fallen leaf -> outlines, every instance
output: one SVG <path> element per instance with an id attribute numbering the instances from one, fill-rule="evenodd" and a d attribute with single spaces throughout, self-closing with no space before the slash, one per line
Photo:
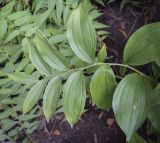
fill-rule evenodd
<path id="1" fill-rule="evenodd" d="M 111 128 L 114 122 L 114 119 L 110 118 L 107 118 L 106 123 L 110 129 L 110 126 Z"/>
<path id="2" fill-rule="evenodd" d="M 119 32 L 123 35 L 126 40 L 128 37 L 127 33 L 122 29 L 118 29 Z"/>
<path id="3" fill-rule="evenodd" d="M 58 136 L 61 134 L 59 130 L 57 129 L 55 129 L 52 133 L 53 135 Z"/>

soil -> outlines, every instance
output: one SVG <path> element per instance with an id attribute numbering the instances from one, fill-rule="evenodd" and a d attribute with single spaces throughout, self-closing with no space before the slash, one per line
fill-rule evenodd
<path id="1" fill-rule="evenodd" d="M 118 143 L 124 143 L 125 141 L 125 136 L 122 132 L 118 127 L 115 121 L 112 113 L 96 109 L 90 109 L 92 110 L 86 112 L 82 117 L 80 121 L 72 128 L 70 126 L 65 120 L 64 122 L 64 115 L 62 114 L 58 114 L 53 121 L 49 123 L 46 127 L 48 131 L 46 131 L 43 129 L 38 131 L 33 134 L 32 135 L 36 142 L 41 143 Z"/>
<path id="2" fill-rule="evenodd" d="M 38 143 L 125 143 L 125 136 L 118 126 L 114 118 L 112 111 L 105 111 L 98 109 L 94 107 L 90 107 L 88 111 L 84 114 L 79 122 L 72 128 L 69 125 L 66 121 L 63 114 L 57 114 L 55 118 L 48 125 L 42 118 L 42 127 L 31 135 L 34 140 Z M 104 13 L 98 20 L 110 26 L 108 30 L 110 32 L 110 36 L 105 40 L 106 45 L 107 43 L 108 49 L 109 61 L 116 62 L 122 62 L 123 50 L 128 39 L 132 33 L 145 24 L 160 21 L 160 0 L 156 0 L 145 8 L 137 8 L 130 5 L 126 6 L 121 12 L 120 9 L 119 3 L 114 3 L 104 7 L 98 6 L 100 10 Z M 146 133 L 146 128 L 145 123 L 142 128 L 138 131 L 142 136 L 147 139 L 148 137 Z M 147 67 L 142 68 L 143 72 L 148 72 L 146 71 L 150 69 Z M 145 13 L 147 9 L 148 13 L 146 15 Z"/>

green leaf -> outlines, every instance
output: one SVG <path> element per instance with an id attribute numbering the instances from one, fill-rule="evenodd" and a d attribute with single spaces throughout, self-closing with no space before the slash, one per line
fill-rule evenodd
<path id="1" fill-rule="evenodd" d="M 1 89 L 0 90 L 0 95 L 14 95 L 18 94 L 19 91 L 15 90 L 17 89 L 7 88 L 3 88 Z"/>
<path id="2" fill-rule="evenodd" d="M 20 83 L 27 84 L 33 84 L 39 81 L 40 80 L 31 75 L 29 75 L 24 72 L 17 72 L 15 73 L 9 74 L 8 77 L 13 80 Z"/>
<path id="3" fill-rule="evenodd" d="M 103 6 L 105 6 L 103 1 L 101 0 L 97 0 L 95 1 Z"/>
<path id="4" fill-rule="evenodd" d="M 125 64 L 134 65 L 141 65 L 149 63 L 155 60 L 160 57 L 160 47 L 159 49 L 160 41 L 160 22 L 156 22 L 158 23 L 147 24 L 149 25 L 144 26 L 136 31 L 130 38 L 127 43 L 124 50 L 123 59 Z"/>
<path id="5" fill-rule="evenodd" d="M 16 103 L 11 99 L 9 98 L 4 98 L 4 99 L 0 101 L 0 104 L 4 105 L 3 104 L 5 105 L 14 104 Z"/>
<path id="6" fill-rule="evenodd" d="M 98 62 L 105 62 L 105 60 L 107 56 L 107 50 L 106 52 L 107 48 L 105 44 L 104 44 L 102 48 L 100 50 L 98 54 Z"/>
<path id="7" fill-rule="evenodd" d="M 38 51 L 33 44 L 30 43 L 29 46 L 29 57 L 33 65 L 42 75 L 46 75 L 47 76 L 51 75 L 51 69 L 47 63 L 45 62 L 41 56 Z"/>
<path id="8" fill-rule="evenodd" d="M 31 88 L 26 97 L 23 105 L 23 113 L 26 113 L 30 111 L 35 105 L 38 101 L 39 99 L 43 94 L 46 84 L 47 83 L 43 80 L 42 80 L 38 82 Z"/>
<path id="9" fill-rule="evenodd" d="M 35 21 L 35 25 L 38 27 L 40 27 L 44 24 L 51 13 L 52 11 L 50 9 L 48 10 L 43 13 L 39 15 L 38 16 L 36 20 Z"/>
<path id="10" fill-rule="evenodd" d="M 27 38 L 23 38 L 22 43 L 23 50 L 24 54 L 28 54 L 28 46 L 29 42 Z"/>
<path id="11" fill-rule="evenodd" d="M 18 118 L 20 121 L 27 121 L 31 120 L 40 116 L 40 114 L 36 115 L 37 114 L 28 114 L 24 115 L 19 115 Z"/>
<path id="12" fill-rule="evenodd" d="M 112 104 L 112 100 L 115 88 L 116 88 L 117 84 L 117 83 L 112 70 L 110 67 L 106 66 L 103 66 L 99 68 L 94 74 L 91 80 L 90 87 L 91 96 L 93 101 L 99 108 L 103 109 L 107 110 L 106 109 L 110 108 Z"/>
<path id="13" fill-rule="evenodd" d="M 92 5 L 91 6 L 88 6 L 88 4 L 87 5 L 86 8 L 90 9 L 88 10 L 89 11 L 89 16 L 90 16 L 90 18 L 93 20 L 97 19 L 99 17 L 103 14 L 101 13 L 97 10 L 96 9 L 93 9 Z M 89 11 L 90 10 L 90 11 Z"/>
<path id="14" fill-rule="evenodd" d="M 159 105 L 160 105 L 160 85 L 159 83 L 153 91 L 152 94 L 152 107 Z"/>
<path id="15" fill-rule="evenodd" d="M 62 0 L 58 0 L 57 2 L 56 0 L 56 13 L 58 24 L 61 24 L 62 21 L 61 17 L 63 13 L 64 5 Z"/>
<path id="16" fill-rule="evenodd" d="M 128 75 L 123 79 L 121 81 L 117 87 L 114 94 L 112 104 L 117 123 L 118 123 L 120 127 L 126 135 L 127 137 L 127 141 L 131 141 L 130 140 L 133 134 L 142 124 L 146 118 L 148 113 L 150 109 L 151 103 L 151 95 L 152 87 L 150 81 L 145 77 L 134 73 Z"/>
<path id="17" fill-rule="evenodd" d="M 95 56 L 95 52 L 97 43 L 95 30 L 93 26 L 92 20 L 91 19 L 88 15 L 86 11 L 86 9 L 85 11 L 81 5 L 73 11 L 69 19 L 67 26 L 67 37 L 70 45 L 75 54 L 81 59 L 89 63 L 92 63 L 94 60 Z"/>
<path id="18" fill-rule="evenodd" d="M 75 9 L 78 5 L 79 1 L 80 0 L 74 0 L 72 3 L 71 7 Z"/>
<path id="19" fill-rule="evenodd" d="M 109 26 L 98 22 L 97 21 L 93 21 L 95 22 L 92 24 L 94 24 L 94 28 L 97 29 L 109 28 Z"/>
<path id="20" fill-rule="evenodd" d="M 3 38 L 3 37 L 7 31 L 7 26 L 8 28 L 7 21 L 5 19 L 1 18 L 0 21 L 0 39 Z"/>
<path id="21" fill-rule="evenodd" d="M 33 65 L 31 64 L 33 63 L 29 64 L 25 69 L 24 72 L 28 74 L 32 74 L 34 71 L 35 70 Z M 40 73 L 39 70 L 38 72 Z"/>
<path id="22" fill-rule="evenodd" d="M 59 78 L 60 77 L 55 77 L 57 78 L 54 78 L 50 81 L 49 82 L 45 90 L 43 97 L 43 111 L 46 118 L 48 122 L 49 122 L 49 121 L 54 114 L 56 110 L 57 106 L 60 96 L 61 88 L 61 84 L 62 84 Z"/>
<path id="23" fill-rule="evenodd" d="M 48 64 L 55 69 L 61 71 L 66 71 L 68 69 L 69 65 L 66 59 L 63 55 L 64 54 L 62 54 L 49 44 L 48 40 L 41 34 L 43 33 L 37 32 L 36 35 L 36 41 L 37 47 L 40 53 L 47 64 Z"/>
<path id="24" fill-rule="evenodd" d="M 20 31 L 23 32 L 27 32 L 31 29 L 32 29 L 34 25 L 32 24 L 25 24 L 24 26 L 23 24 L 20 28 Z"/>
<path id="25" fill-rule="evenodd" d="M 76 0 L 66 0 L 66 4 L 68 5 L 72 5 L 72 3 Z"/>
<path id="26" fill-rule="evenodd" d="M 0 80 L 0 86 L 3 86 L 9 83 L 13 83 L 12 82 L 9 78 L 4 78 Z"/>
<path id="27" fill-rule="evenodd" d="M 160 105 L 158 105 L 153 107 L 152 107 L 148 115 L 149 116 L 149 120 L 150 120 L 152 124 L 155 128 L 156 129 L 160 132 Z"/>
<path id="28" fill-rule="evenodd" d="M 22 126 L 22 127 L 27 129 L 28 130 L 29 130 L 33 127 L 39 124 L 39 121 L 30 122 L 30 124 L 27 120 L 27 122 L 24 122 Z"/>
<path id="29" fill-rule="evenodd" d="M 5 110 L 5 111 L 0 113 L 0 120 L 4 119 L 10 116 L 10 111 L 9 110 Z"/>
<path id="30" fill-rule="evenodd" d="M 55 8 L 56 4 L 56 0 L 48 0 L 48 8 L 49 10 L 53 10 Z"/>
<path id="31" fill-rule="evenodd" d="M 45 0 L 39 0 L 37 1 L 36 2 L 36 6 L 35 7 L 34 14 L 35 14 L 41 9 L 45 2 Z"/>
<path id="32" fill-rule="evenodd" d="M 155 63 L 158 64 L 156 65 L 160 67 L 160 58 L 159 58 L 155 60 Z"/>
<path id="33" fill-rule="evenodd" d="M 157 64 L 153 62 L 154 63 L 151 63 L 152 72 L 154 77 L 157 79 L 160 77 L 160 68 Z"/>
<path id="34" fill-rule="evenodd" d="M 18 19 L 27 15 L 29 15 L 29 11 L 19 11 L 17 12 L 12 13 L 6 18 L 9 20 L 14 20 Z"/>
<path id="35" fill-rule="evenodd" d="M 68 21 L 70 14 L 71 16 L 71 11 L 69 7 L 67 5 L 63 10 L 63 17 L 64 25 L 66 25 Z"/>
<path id="36" fill-rule="evenodd" d="M 136 133 L 135 132 L 131 139 L 129 143 L 147 143 L 143 138 Z"/>
<path id="37" fill-rule="evenodd" d="M 26 33 L 26 37 L 31 37 L 34 33 L 35 35 L 36 30 L 34 26 L 33 28 L 29 29 Z"/>
<path id="38" fill-rule="evenodd" d="M 14 46 L 6 45 L 6 48 L 5 46 L 4 50 L 9 56 L 15 55 L 20 49 L 21 51 L 21 47 L 18 45 Z"/>
<path id="39" fill-rule="evenodd" d="M 29 63 L 29 59 L 27 58 L 23 58 L 17 67 L 15 72 L 19 72 L 23 70 Z"/>
<path id="40" fill-rule="evenodd" d="M 70 124 L 72 126 L 79 120 L 84 110 L 85 103 L 86 99 L 86 94 L 85 79 L 83 74 L 79 71 L 72 74 L 67 81 L 64 86 L 63 95 L 63 107 L 65 115 L 67 120 Z"/>
<path id="41" fill-rule="evenodd" d="M 31 15 L 28 15 L 21 17 L 18 19 L 14 21 L 14 26 L 21 26 L 22 25 L 30 22 L 32 17 Z"/>
<path id="42" fill-rule="evenodd" d="M 68 39 L 67 38 L 66 33 L 62 34 L 60 34 L 53 36 L 49 38 L 49 42 L 52 44 L 56 44 L 64 41 Z"/>
<path id="43" fill-rule="evenodd" d="M 3 130 L 0 130 L 0 141 L 4 141 L 5 140 L 10 138 L 6 135 L 5 135 Z"/>
<path id="44" fill-rule="evenodd" d="M 19 134 L 19 127 L 16 127 L 12 128 L 7 134 L 11 137 L 13 138 L 18 135 L 16 134 Z"/>
<path id="45" fill-rule="evenodd" d="M 103 30 L 99 30 L 101 31 L 98 31 L 98 35 L 101 36 L 108 35 L 110 33 L 108 32 Z"/>
<path id="46" fill-rule="evenodd" d="M 6 53 L 2 53 L 1 55 L 0 53 L 0 63 L 1 63 L 5 62 L 8 58 Z"/>
<path id="47" fill-rule="evenodd" d="M 4 42 L 5 43 L 9 42 L 10 41 L 16 37 L 20 34 L 20 31 L 19 30 L 15 30 L 11 32 L 8 36 Z"/>
<path id="48" fill-rule="evenodd" d="M 6 131 L 10 129 L 18 123 L 18 121 L 16 121 L 9 119 L 4 119 L 6 120 L 2 120 L 1 123 L 3 127 L 4 130 Z"/>
<path id="49" fill-rule="evenodd" d="M 1 16 L 4 17 L 10 14 L 11 13 L 16 2 L 14 1 L 16 0 L 13 0 L 7 4 L 1 9 L 0 14 L 0 18 Z"/>

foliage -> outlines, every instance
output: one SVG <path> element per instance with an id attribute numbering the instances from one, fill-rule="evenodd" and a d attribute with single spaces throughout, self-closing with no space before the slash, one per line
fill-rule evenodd
<path id="1" fill-rule="evenodd" d="M 67 26 L 67 22 L 73 10 L 78 7 L 80 0 L 65 0 L 67 1 L 59 0 L 43 0 L 39 1 L 35 0 L 31 1 L 13 0 L 0 1 L 0 4 L 3 6 L 0 11 L 0 79 L 0 111 L 1 109 L 0 118 L 0 141 L 6 140 L 17 141 L 21 137 L 21 142 L 33 142 L 29 134 L 39 127 L 39 122 L 42 115 L 42 109 L 45 116 L 48 121 L 52 118 L 53 114 L 58 112 L 56 109 L 62 110 L 60 95 L 62 90 L 61 81 L 62 77 L 58 78 L 56 76 L 62 73 L 57 70 L 64 71 L 68 70 L 74 65 L 78 66 L 82 61 L 77 58 L 72 51 L 67 40 L 67 34 L 66 30 Z M 99 36 L 100 42 L 109 34 L 102 29 L 109 27 L 98 22 L 96 18 L 102 14 L 88 1 L 85 5 L 87 6 L 89 16 L 90 16 L 94 23 L 94 28 L 101 33 Z M 21 113 L 23 109 L 26 114 Z M 41 108 L 41 103 L 43 103 L 43 107 Z M 101 46 L 101 42 L 97 43 Z M 35 107 L 33 111 L 31 107 Z"/>
<path id="2" fill-rule="evenodd" d="M 146 119 L 149 119 L 147 123 L 155 128 L 154 133 L 159 132 L 159 116 L 157 116 L 159 112 L 159 93 L 158 76 L 155 70 L 159 70 L 159 37 L 160 39 L 159 29 L 160 23 L 158 22 L 142 27 L 133 34 L 128 41 L 124 49 L 123 64 L 117 63 L 105 63 L 107 55 L 106 46 L 102 41 L 109 34 L 102 29 L 108 27 L 96 21 L 96 18 L 102 14 L 88 1 L 72 0 L 44 0 L 40 1 L 34 0 L 30 4 L 12 0 L 4 6 L 0 12 L 0 32 L 0 51 L 1 57 L 0 62 L 1 66 L 0 71 L 0 83 L 1 87 L 0 91 L 1 97 L 0 107 L 2 112 L 0 113 L 1 135 L 1 141 L 6 139 L 16 141 L 20 133 L 25 134 L 31 139 L 29 134 L 36 129 L 40 118 L 44 115 L 48 122 L 55 115 L 57 109 L 61 109 L 64 113 L 68 122 L 72 127 L 79 120 L 84 111 L 85 107 L 86 99 L 92 100 L 95 105 L 105 110 L 113 107 L 116 119 L 118 124 L 125 134 L 128 142 L 146 142 L 135 132 L 141 126 Z M 136 69 L 134 66 L 153 63 L 158 67 L 153 69 L 154 74 L 147 75 Z M 126 67 L 131 73 L 126 72 L 124 77 L 117 76 L 112 69 L 112 66 Z M 120 83 L 117 83 L 117 77 L 121 78 Z M 22 142 L 28 142 L 26 137 Z"/>

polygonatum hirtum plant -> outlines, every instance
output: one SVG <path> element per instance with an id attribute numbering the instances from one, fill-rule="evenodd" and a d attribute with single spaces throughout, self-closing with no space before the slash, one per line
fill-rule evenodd
<path id="1" fill-rule="evenodd" d="M 62 72 L 66 70 L 70 69 L 70 65 L 74 65 L 82 62 L 78 62 L 78 59 L 70 48 L 67 39 L 66 29 L 68 20 L 73 10 L 76 9 L 81 1 L 79 0 L 34 0 L 30 1 L 26 0 L 0 0 L 0 76 L 0 141 L 9 140 L 13 142 L 20 142 L 25 143 L 34 142 L 30 134 L 39 127 L 41 118 L 43 118 L 41 104 L 41 99 L 40 95 L 46 94 L 45 98 L 51 98 L 50 103 L 43 101 L 43 111 L 46 117 L 50 119 L 53 115 L 55 109 L 55 113 L 62 112 L 61 87 L 62 78 L 55 78 L 52 80 L 48 80 L 52 77 L 54 77 L 59 74 L 59 70 Z M 101 23 L 96 20 L 101 14 L 95 6 L 91 5 L 89 1 L 88 2 L 87 7 L 89 14 L 93 21 L 94 27 L 97 31 L 97 35 L 99 36 L 99 41 L 101 41 L 107 37 L 108 33 L 103 29 L 109 27 Z M 37 40 L 40 39 L 41 44 L 46 44 L 42 39 L 44 33 L 49 41 L 49 47 L 47 51 L 52 55 L 49 55 L 52 59 L 48 59 L 40 55 L 44 52 L 40 45 L 40 47 L 35 45 L 35 40 L 33 40 L 36 34 Z M 23 108 L 24 100 L 28 94 L 34 95 L 32 102 L 31 102 Z M 22 110 L 27 111 L 29 106 L 34 106 L 28 114 L 23 114 Z M 60 63 L 55 63 L 52 56 L 55 58 L 58 56 L 64 56 L 57 59 Z M 54 91 L 57 96 L 51 97 L 53 96 L 46 96 Z M 54 53 L 52 53 L 50 47 L 54 47 Z M 40 33 L 35 34 L 38 28 Z M 50 64 L 46 63 L 46 61 L 50 60 Z M 40 101 L 36 103 L 36 97 Z M 41 51 L 40 53 L 38 47 L 39 47 Z M 58 70 L 54 70 L 56 67 Z M 40 91 L 39 88 L 43 88 Z M 53 100 L 56 103 L 52 103 Z M 47 111 L 51 110 L 51 112 Z"/>
<path id="2" fill-rule="evenodd" d="M 20 95 L 24 93 L 23 108 L 23 115 L 33 114 L 35 106 L 41 108 L 39 103 L 42 103 L 42 110 L 47 122 L 58 112 L 63 111 L 67 120 L 71 126 L 75 125 L 81 117 L 84 112 L 86 99 L 91 100 L 99 108 L 106 110 L 113 108 L 116 120 L 118 124 L 125 134 L 127 142 L 135 143 L 139 142 L 143 143 L 147 142 L 136 133 L 147 118 L 148 123 L 154 130 L 157 135 L 160 130 L 159 114 L 160 108 L 160 85 L 157 83 L 160 76 L 160 22 L 149 24 L 144 26 L 136 31 L 129 39 L 124 49 L 123 58 L 123 64 L 119 63 L 107 63 L 107 46 L 102 42 L 107 33 L 101 29 L 108 26 L 98 23 L 95 19 L 101 14 L 87 1 L 70 1 L 65 2 L 61 0 L 59 1 L 52 1 L 48 0 L 33 8 L 34 15 L 31 15 L 28 10 L 24 11 L 20 11 L 13 13 L 9 12 L 8 15 L 2 11 L 3 19 L 0 24 L 5 28 L 1 29 L 1 53 L 8 62 L 0 72 L 1 77 L 5 79 L 1 84 L 2 88 L 1 93 L 9 95 Z M 147 74 L 138 70 L 135 66 L 141 66 L 147 64 L 152 68 L 152 72 Z M 115 75 L 112 67 L 117 66 L 122 69 L 120 75 Z M 10 80 L 13 82 L 9 88 L 2 85 L 6 85 Z M 16 3 L 12 1 L 7 5 L 12 7 Z M 28 19 L 18 20 L 24 14 Z M 9 35 L 4 39 L 7 29 L 10 30 Z M 16 46 L 14 50 L 9 47 L 12 45 Z M 18 103 L 13 103 L 9 100 L 9 104 L 13 105 Z M 22 47 L 17 45 L 22 41 Z M 7 23 L 6 16 L 11 24 Z M 15 97 L 9 96 L 9 99 L 13 99 Z M 23 122 L 19 119 L 19 120 L 23 127 Z M 32 6 L 36 5 L 35 1 Z M 27 22 L 27 26 L 23 24 Z M 46 8 L 46 3 L 49 6 Z M 37 15 L 38 17 L 34 19 Z M 120 78 L 120 83 L 118 79 Z"/>

